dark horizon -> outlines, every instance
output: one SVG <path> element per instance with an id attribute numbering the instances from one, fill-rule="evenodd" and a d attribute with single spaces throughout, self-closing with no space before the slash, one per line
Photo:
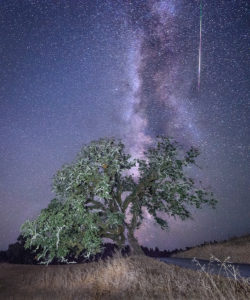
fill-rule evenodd
<path id="1" fill-rule="evenodd" d="M 0 262 L 5 262 L 17 264 L 41 264 L 35 258 L 37 254 L 33 250 L 35 249 L 24 249 L 24 240 L 19 236 L 17 242 L 13 244 L 9 245 L 8 250 L 4 251 L 0 251 Z M 228 241 L 228 239 L 220 242 L 215 240 L 214 241 L 206 242 L 206 241 L 200 244 L 193 247 L 176 248 L 172 250 L 164 249 L 162 250 L 157 247 L 153 247 L 141 246 L 143 251 L 146 256 L 159 258 L 162 257 L 170 257 L 174 254 L 179 254 L 186 251 L 190 250 L 194 248 L 202 248 L 208 245 L 214 245 L 223 243 Z M 77 263 L 86 263 L 105 259 L 108 257 L 112 257 L 119 248 L 116 244 L 111 242 L 101 244 L 102 250 L 100 254 L 92 255 L 87 260 L 84 256 L 84 249 L 82 252 L 77 258 L 73 258 L 72 254 L 67 255 L 67 259 L 70 261 L 72 260 Z M 120 251 L 123 256 L 130 255 L 131 251 L 130 247 L 127 243 Z M 66 264 L 58 259 L 54 259 L 51 263 L 53 265 L 62 264 Z M 242 238 L 246 238 L 246 235 L 241 237 Z M 250 235 L 247 235 L 248 239 Z M 235 237 L 234 239 L 239 239 Z"/>
<path id="2" fill-rule="evenodd" d="M 71 162 L 84 144 L 102 137 L 112 136 L 122 139 L 128 152 L 135 156 L 141 155 L 156 136 L 161 134 L 172 136 L 185 147 L 196 146 L 201 150 L 199 165 L 203 168 L 193 171 L 193 176 L 211 190 L 219 201 L 216 210 L 208 208 L 193 211 L 194 220 L 182 221 L 169 218 L 169 232 L 164 232 L 152 223 L 152 219 L 148 215 L 143 226 L 137 234 L 140 245 L 162 249 L 171 249 L 187 247 L 214 240 L 219 241 L 250 233 L 249 164 L 250 135 L 249 130 L 249 77 L 248 51 L 249 39 L 247 17 L 249 5 L 247 0 L 203 1 L 200 90 L 197 85 L 198 73 L 200 2 L 195 0 L 157 0 L 144 2 L 136 0 L 114 1 L 84 0 L 69 1 L 5 0 L 0 3 L 1 20 L 0 25 L 0 115 L 0 205 L 0 250 L 5 250 L 11 242 L 15 244 L 21 223 L 38 215 L 41 209 L 45 208 L 54 196 L 50 190 L 53 175 L 66 163 Z"/>

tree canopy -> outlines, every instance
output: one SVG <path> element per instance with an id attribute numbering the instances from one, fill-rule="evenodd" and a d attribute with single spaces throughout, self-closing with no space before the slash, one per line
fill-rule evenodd
<path id="1" fill-rule="evenodd" d="M 168 229 L 167 216 L 179 217 L 183 220 L 191 217 L 190 206 L 201 208 L 204 203 L 215 208 L 216 202 L 212 193 L 198 187 L 194 180 L 187 175 L 186 167 L 193 165 L 200 152 L 194 148 L 184 151 L 183 147 L 168 137 L 160 136 L 156 138 L 155 144 L 144 152 L 144 159 L 136 159 L 125 153 L 124 144 L 119 140 L 112 138 L 103 138 L 84 146 L 73 162 L 62 167 L 54 176 L 52 188 L 56 195 L 47 208 L 42 210 L 39 216 L 32 221 L 27 220 L 21 227 L 21 231 L 26 240 L 26 247 L 36 247 L 37 259 L 48 264 L 55 258 L 65 261 L 65 257 L 70 253 L 74 253 L 76 258 L 84 249 L 85 257 L 100 252 L 103 238 L 110 238 L 121 248 L 128 242 L 133 253 L 140 254 L 142 251 L 134 235 L 136 229 L 140 228 L 144 217 L 142 208 L 146 208 L 148 212 L 162 229 Z M 128 171 L 134 166 L 138 167 L 139 176 L 136 180 Z"/>

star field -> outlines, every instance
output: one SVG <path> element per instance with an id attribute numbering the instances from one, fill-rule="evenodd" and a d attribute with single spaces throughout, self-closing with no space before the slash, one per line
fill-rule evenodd
<path id="1" fill-rule="evenodd" d="M 249 166 L 249 71 L 248 46 L 249 38 L 247 22 L 248 0 L 203 1 L 201 76 L 201 87 L 197 89 L 200 2 L 192 0 L 110 1 L 86 0 L 68 1 L 8 0 L 0 2 L 0 117 L 0 249 L 6 249 L 9 243 L 13 243 L 18 235 L 20 226 L 26 219 L 35 217 L 52 199 L 51 184 L 52 177 L 63 164 L 72 161 L 82 145 L 100 137 L 110 136 L 121 137 L 132 155 L 140 156 L 156 135 L 163 134 L 172 136 L 186 147 L 193 145 L 199 147 L 202 153 L 198 164 L 203 168 L 192 171 L 193 175 L 213 191 L 219 202 L 217 210 L 205 209 L 193 212 L 194 219 L 184 223 L 170 219 L 170 232 L 164 232 L 156 228 L 149 217 L 142 228 L 137 234 L 142 245 L 164 249 L 191 246 L 205 241 L 226 239 L 232 236 L 250 233 Z"/>

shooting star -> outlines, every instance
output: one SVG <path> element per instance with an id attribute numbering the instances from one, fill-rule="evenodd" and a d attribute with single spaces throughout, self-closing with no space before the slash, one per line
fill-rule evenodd
<path id="1" fill-rule="evenodd" d="M 199 49 L 199 56 L 198 71 L 198 92 L 200 89 L 200 83 L 201 67 L 201 53 L 202 37 L 202 1 L 200 1 L 200 34 Z"/>

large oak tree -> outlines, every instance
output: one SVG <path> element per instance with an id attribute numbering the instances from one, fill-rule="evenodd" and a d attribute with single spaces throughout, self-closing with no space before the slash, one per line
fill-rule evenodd
<path id="1" fill-rule="evenodd" d="M 155 142 L 144 154 L 144 159 L 131 159 L 130 155 L 125 153 L 124 144 L 119 140 L 112 138 L 103 138 L 85 145 L 72 163 L 64 166 L 56 174 L 53 179 L 53 190 L 56 195 L 47 208 L 41 211 L 40 215 L 32 221 L 26 221 L 22 226 L 21 230 L 26 240 L 26 247 L 37 247 L 37 259 L 47 263 L 51 262 L 55 258 L 64 261 L 67 254 L 72 253 L 77 257 L 84 248 L 86 256 L 100 252 L 103 238 L 110 238 L 121 248 L 128 242 L 133 254 L 142 254 L 142 251 L 134 234 L 143 222 L 143 208 L 146 208 L 148 212 L 162 229 L 168 229 L 167 216 L 179 217 L 183 220 L 191 217 L 190 207 L 201 208 L 205 204 L 215 207 L 217 201 L 213 198 L 213 194 L 199 187 L 188 174 L 186 168 L 195 164 L 195 160 L 200 152 L 194 148 L 184 151 L 183 147 L 168 137 L 158 136 Z M 134 166 L 138 166 L 138 178 L 133 177 L 129 172 Z"/>

